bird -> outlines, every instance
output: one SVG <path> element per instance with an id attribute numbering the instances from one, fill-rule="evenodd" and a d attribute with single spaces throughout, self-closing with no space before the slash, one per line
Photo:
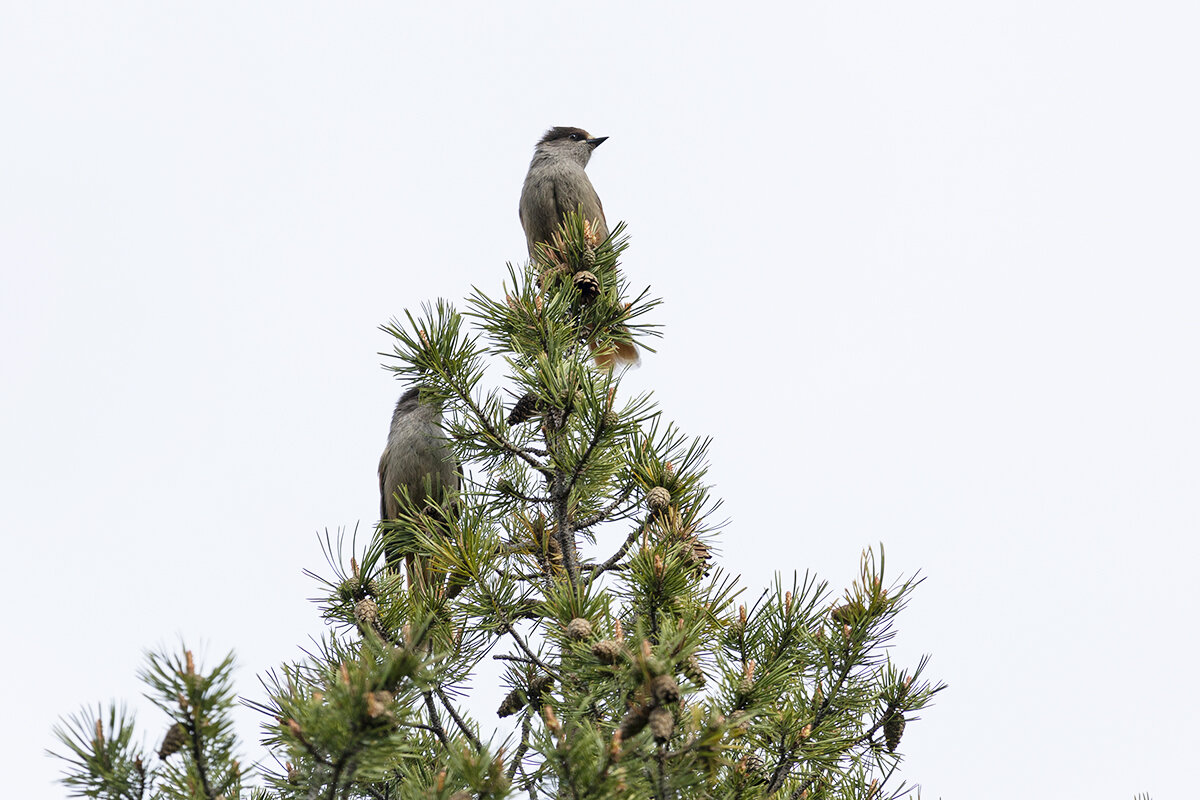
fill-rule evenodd
<path id="1" fill-rule="evenodd" d="M 393 413 L 387 441 L 379 462 L 380 512 L 381 528 L 389 521 L 411 516 L 414 511 L 434 520 L 436 525 L 447 528 L 450 520 L 457 512 L 456 496 L 461 487 L 461 471 L 443 431 L 441 405 L 435 399 L 421 399 L 421 387 L 412 387 L 401 395 Z M 398 569 L 400 557 L 404 556 L 409 588 L 417 578 L 429 584 L 439 578 L 430 573 L 426 559 L 418 560 L 418 555 L 409 547 L 393 544 L 386 552 L 389 565 Z"/>
<path id="2" fill-rule="evenodd" d="M 538 142 L 523 185 L 519 205 L 519 216 L 526 238 L 530 258 L 534 258 L 538 244 L 550 241 L 568 213 L 580 213 L 601 241 L 608 238 L 609 234 L 601 201 L 585 170 L 592 154 L 608 137 L 592 137 L 586 130 L 575 127 L 557 126 L 549 129 Z M 630 365 L 639 362 L 638 348 L 627 342 L 615 342 L 612 350 L 597 351 L 595 345 L 589 344 L 598 365 L 610 369 L 615 365 Z"/>

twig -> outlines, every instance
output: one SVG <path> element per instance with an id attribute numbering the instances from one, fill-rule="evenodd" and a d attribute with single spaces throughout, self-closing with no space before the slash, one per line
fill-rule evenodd
<path id="1" fill-rule="evenodd" d="M 812 723 L 813 729 L 816 730 L 829 712 L 833 699 L 840 690 L 852 669 L 854 663 L 847 650 L 844 664 L 836 682 L 831 685 L 823 703 L 821 707 L 814 716 Z M 774 794 L 779 790 L 792 766 L 791 758 L 782 760 L 777 766 L 772 775 L 765 793 L 769 796 Z M 851 743 L 847 750 L 855 744 Z"/>
<path id="2" fill-rule="evenodd" d="M 586 529 L 602 522 L 621 504 L 626 501 L 632 492 L 633 487 L 631 485 L 624 488 L 620 494 L 606 507 L 591 517 L 577 523 L 578 529 Z"/>
<path id="3" fill-rule="evenodd" d="M 614 569 L 616 565 L 626 554 L 632 546 L 635 541 L 645 532 L 649 525 L 650 519 L 648 515 L 640 524 L 631 531 L 624 542 L 616 552 L 607 560 L 598 566 L 593 568 L 592 573 L 593 580 L 598 575 L 606 571 Z"/>
<path id="4" fill-rule="evenodd" d="M 556 678 L 560 684 L 565 684 L 562 676 L 554 669 L 541 660 L 529 647 L 529 646 L 506 618 L 505 623 L 506 630 L 512 637 L 530 660 L 548 674 Z"/>
<path id="5" fill-rule="evenodd" d="M 587 448 L 577 462 L 572 474 L 567 484 L 566 491 L 569 493 L 575 486 L 582 473 L 584 466 L 594 450 L 600 439 L 602 430 L 602 426 L 598 425 L 593 434 Z"/>
<path id="6" fill-rule="evenodd" d="M 665 745 L 659 745 L 656 758 L 657 766 L 657 774 L 656 778 L 657 790 L 657 800 L 668 800 L 668 795 L 665 771 Z"/>
<path id="7" fill-rule="evenodd" d="M 210 786 L 207 765 L 204 758 L 204 754 L 200 739 L 200 707 L 196 704 L 193 708 L 193 715 L 189 718 L 189 722 L 192 756 L 205 798 L 213 798 L 214 794 Z M 192 661 L 190 650 L 187 655 L 189 669 Z"/>
<path id="8" fill-rule="evenodd" d="M 526 657 L 506 654 L 496 654 L 491 657 L 495 660 L 511 661 L 520 663 L 531 664 L 536 664 L 536 662 Z"/>
<path id="9" fill-rule="evenodd" d="M 457 726 L 462 732 L 473 744 L 477 752 L 482 752 L 482 744 L 469 728 L 456 711 L 441 686 L 438 686 L 435 691 L 450 716 Z"/>
<path id="10" fill-rule="evenodd" d="M 543 497 L 534 497 L 525 495 L 519 492 L 512 488 L 504 490 L 503 494 L 518 498 L 529 503 L 542 504 L 548 504 L 553 501 L 549 496 Z"/>
<path id="11" fill-rule="evenodd" d="M 523 767 L 520 770 L 522 777 L 525 781 L 525 787 L 527 790 L 530 800 L 537 800 L 536 789 L 533 781 L 526 773 Z"/>
<path id="12" fill-rule="evenodd" d="M 470 396 L 462 391 L 457 385 L 451 384 L 464 402 L 476 416 L 485 432 L 504 450 L 526 462 L 532 468 L 549 478 L 551 473 L 548 467 L 540 462 L 525 449 L 517 447 L 492 426 L 491 422 Z"/>
<path id="13" fill-rule="evenodd" d="M 513 760 L 507 771 L 507 778 L 511 784 L 516 772 L 521 765 L 523 759 L 529 745 L 528 738 L 531 731 L 531 714 L 527 709 L 523 716 L 521 735 L 521 741 L 513 757 Z"/>
<path id="14" fill-rule="evenodd" d="M 425 700 L 427 709 L 430 717 L 432 729 L 444 746 L 449 747 L 449 740 L 440 722 L 433 699 L 432 693 L 428 691 L 422 693 Z"/>
<path id="15" fill-rule="evenodd" d="M 438 369 L 439 374 L 454 391 L 460 400 L 468 407 L 478 420 L 484 432 L 502 449 L 516 456 L 524 461 L 537 471 L 550 478 L 552 474 L 547 467 L 525 451 L 512 443 L 495 428 L 487 416 L 474 400 L 470 393 L 457 383 L 446 369 Z M 444 366 L 439 363 L 437 367 Z"/>

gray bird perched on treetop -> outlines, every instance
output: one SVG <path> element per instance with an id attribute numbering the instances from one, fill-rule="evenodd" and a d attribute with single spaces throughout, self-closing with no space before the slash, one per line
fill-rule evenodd
<path id="1" fill-rule="evenodd" d="M 549 129 L 537 144 L 522 190 L 519 206 L 519 214 L 526 237 L 530 257 L 535 258 L 537 244 L 550 241 L 569 212 L 581 213 L 602 242 L 609 234 L 601 201 L 585 171 L 593 151 L 609 137 L 592 137 L 584 129 L 560 126 Z M 639 359 L 637 348 L 630 343 L 617 342 L 614 351 L 596 354 L 597 364 L 610 368 L 614 364 L 636 364 Z"/>
<path id="2" fill-rule="evenodd" d="M 381 524 L 401 517 L 403 511 L 424 515 L 444 526 L 455 511 L 455 496 L 460 488 L 460 470 L 442 428 L 442 415 L 440 404 L 432 400 L 421 400 L 419 388 L 411 388 L 401 396 L 394 410 L 387 442 L 379 463 L 381 505 L 380 510 Z M 407 548 L 388 548 L 387 555 L 389 564 L 396 568 L 401 555 L 405 557 L 409 586 L 413 584 L 416 553 Z M 423 564 L 419 574 L 427 581 L 434 579 Z M 409 503 L 407 507 L 402 501 L 406 492 Z"/>

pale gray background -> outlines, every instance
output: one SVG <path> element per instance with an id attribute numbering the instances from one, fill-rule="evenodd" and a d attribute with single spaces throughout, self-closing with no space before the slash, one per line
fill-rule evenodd
<path id="1" fill-rule="evenodd" d="M 650 389 L 688 433 L 713 435 L 711 478 L 732 522 L 722 540 L 724 562 L 758 588 L 778 569 L 811 568 L 840 586 L 853 576 L 862 547 L 884 541 L 891 569 L 929 577 L 902 621 L 896 656 L 912 664 L 923 651 L 951 688 L 905 738 L 906 774 L 930 797 L 1184 797 L 1193 791 L 1198 508 L 1197 223 L 1200 213 L 1197 10 L 1185 2 L 1039 2 L 382 4 L 272 3 L 0 3 L 0 333 L 3 571 L 8 627 L 3 657 L 5 797 L 58 798 L 49 729 L 57 716 L 109 697 L 136 698 L 143 647 L 187 640 L 214 657 L 236 647 L 241 690 L 259 697 L 256 677 L 321 629 L 302 568 L 324 569 L 314 532 L 375 521 L 376 463 L 399 386 L 377 366 L 390 342 L 375 326 L 425 300 L 499 288 L 505 262 L 524 258 L 516 198 L 535 140 L 548 125 L 577 125 L 609 137 L 589 169 L 611 220 L 629 222 L 628 276 L 664 298 L 665 339 L 626 386 Z M 156 745 L 164 725 L 149 712 L 142 719 Z M 241 712 L 243 736 L 257 742 L 254 714 Z"/>

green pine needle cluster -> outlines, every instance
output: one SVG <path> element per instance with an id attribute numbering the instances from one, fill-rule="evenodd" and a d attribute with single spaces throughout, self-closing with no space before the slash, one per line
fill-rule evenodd
<path id="1" fill-rule="evenodd" d="M 656 330 L 642 320 L 659 302 L 643 293 L 630 302 L 618 260 L 628 243 L 621 225 L 603 242 L 574 215 L 528 265 L 512 267 L 498 298 L 475 289 L 463 314 L 442 299 L 383 327 L 393 340 L 389 369 L 444 410 L 446 436 L 464 467 L 464 486 L 449 510 L 409 507 L 361 547 L 340 537 L 325 536 L 326 574 L 311 573 L 321 587 L 317 603 L 329 630 L 317 646 L 263 678 L 265 698 L 244 701 L 263 713 L 263 743 L 276 762 L 257 769 L 259 787 L 246 794 L 227 711 L 233 700 L 227 659 L 205 676 L 191 662 L 153 654 L 143 679 L 171 724 L 158 761 L 133 744 L 133 724 L 122 711 L 74 716 L 59 731 L 68 765 L 64 784 L 80 796 L 434 799 L 499 798 L 885 798 L 910 791 L 899 778 L 905 729 L 945 686 L 926 677 L 927 658 L 906 670 L 887 656 L 898 616 L 920 580 L 886 578 L 882 549 L 864 553 L 858 579 L 839 598 L 812 576 L 777 582 L 753 600 L 713 560 L 713 538 L 722 526 L 706 480 L 708 440 L 687 437 L 662 418 L 650 395 L 624 396 L 619 373 L 598 365 L 618 342 L 646 349 Z M 499 706 L 479 707 L 484 691 L 472 683 L 486 659 L 504 665 Z M 417 580 L 406 579 L 385 555 L 400 539 L 427 564 Z"/>

